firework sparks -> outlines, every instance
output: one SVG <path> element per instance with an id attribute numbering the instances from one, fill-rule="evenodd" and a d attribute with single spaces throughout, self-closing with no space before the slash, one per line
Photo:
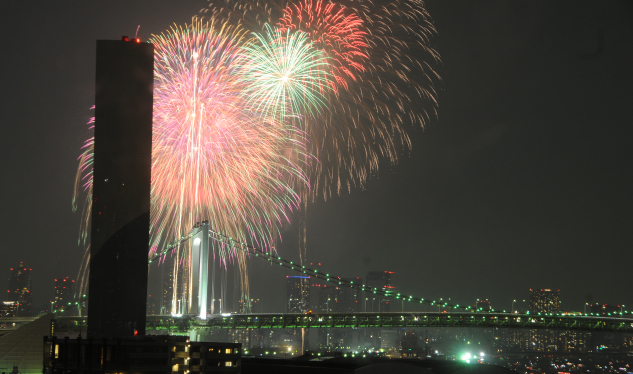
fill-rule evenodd
<path id="1" fill-rule="evenodd" d="M 395 164 L 402 153 L 410 149 L 410 141 L 404 127 L 408 125 L 424 125 L 430 116 L 434 115 L 437 104 L 434 85 L 440 78 L 430 65 L 439 61 L 439 56 L 428 44 L 435 30 L 422 0 L 377 0 L 371 1 L 343 0 L 327 2 L 322 0 L 284 0 L 277 2 L 268 2 L 245 0 L 209 0 L 209 7 L 202 11 L 232 24 L 241 25 L 258 34 L 267 24 L 277 25 L 279 31 L 301 31 L 307 34 L 314 47 L 327 55 L 328 70 L 333 78 L 332 90 L 324 93 L 327 110 L 321 110 L 320 117 L 306 118 L 301 125 L 308 141 L 307 153 L 313 156 L 308 173 L 314 195 L 321 194 L 324 198 L 355 186 L 362 187 L 370 175 L 377 173 L 380 157 Z"/>
<path id="2" fill-rule="evenodd" d="M 287 30 L 299 30 L 307 33 L 311 41 L 330 58 L 329 65 L 333 76 L 337 83 L 346 89 L 348 88 L 347 79 L 356 80 L 356 73 L 367 71 L 364 65 L 368 60 L 366 36 L 363 26 L 363 21 L 349 9 L 335 3 L 326 3 L 322 1 L 305 0 L 295 4 L 289 4 L 283 11 L 283 15 L 277 25 L 281 33 Z M 336 85 L 332 85 L 332 89 L 336 90 Z"/>
<path id="3" fill-rule="evenodd" d="M 230 25 L 194 20 L 193 24 L 185 28 L 176 27 L 151 39 L 155 47 L 154 120 L 153 126 L 151 208 L 151 254 L 161 250 L 176 238 L 186 235 L 197 222 L 208 220 L 215 229 L 231 237 L 250 242 L 262 248 L 271 248 L 276 227 L 289 218 L 285 215 L 299 205 L 299 198 L 290 185 L 298 180 L 307 182 L 300 169 L 283 156 L 289 148 L 295 152 L 303 148 L 301 133 L 295 129 L 249 111 L 243 95 L 244 88 L 235 71 L 235 62 L 241 50 L 240 46 L 248 42 L 242 29 Z M 80 159 L 76 188 L 83 182 L 89 194 L 91 190 L 91 139 Z M 220 248 L 218 253 L 223 261 L 234 259 L 243 267 L 244 253 L 236 253 L 228 248 Z M 175 254 L 175 271 L 187 259 L 188 253 L 180 251 Z M 248 295 L 248 279 L 242 279 L 243 294 Z"/>
<path id="4" fill-rule="evenodd" d="M 176 28 L 153 39 L 155 45 L 154 130 L 153 134 L 152 183 L 153 231 L 160 232 L 174 231 L 176 237 L 188 231 L 196 221 L 207 219 L 219 230 L 233 236 L 256 241 L 258 245 L 266 247 L 270 242 L 270 228 L 286 219 L 286 210 L 297 205 L 298 197 L 286 182 L 289 176 L 301 177 L 298 170 L 282 156 L 284 148 L 297 146 L 298 133 L 291 128 L 260 117 L 248 111 L 242 95 L 243 89 L 233 68 L 246 32 L 234 27 L 197 21 L 189 29 Z"/>
<path id="5" fill-rule="evenodd" d="M 325 54 L 314 48 L 307 35 L 302 32 L 281 31 L 265 24 L 263 33 L 254 33 L 255 38 L 253 42 L 245 44 L 243 48 L 243 57 L 238 65 L 244 89 L 242 94 L 247 99 L 252 110 L 261 113 L 264 118 L 275 118 L 284 121 L 286 116 L 297 117 L 308 115 L 317 116 L 321 110 L 327 106 L 324 96 L 331 85 L 331 76 L 328 70 L 329 65 Z"/>
<path id="6" fill-rule="evenodd" d="M 156 46 L 155 71 L 155 107 L 152 166 L 152 253 L 186 233 L 197 222 L 207 218 L 216 230 L 242 241 L 270 249 L 276 227 L 302 201 L 306 204 L 309 194 L 327 196 L 365 184 L 368 176 L 377 173 L 380 158 L 396 163 L 401 153 L 410 150 L 410 141 L 404 129 L 406 125 L 424 125 L 437 106 L 434 84 L 440 79 L 430 65 L 440 58 L 428 44 L 435 31 L 421 0 L 344 0 L 333 2 L 310 0 L 267 2 L 244 0 L 211 0 L 206 12 L 211 12 L 211 23 L 196 20 L 186 28 L 175 27 L 151 40 Z M 90 193 L 91 145 L 89 140 L 80 161 L 76 182 L 76 193 L 85 185 Z M 226 260 L 236 256 L 245 277 L 244 256 L 222 249 L 219 253 Z"/>

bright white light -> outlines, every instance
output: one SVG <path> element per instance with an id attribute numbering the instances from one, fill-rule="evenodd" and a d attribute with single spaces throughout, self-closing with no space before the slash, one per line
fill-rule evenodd
<path id="1" fill-rule="evenodd" d="M 201 240 L 200 238 L 196 238 L 195 240 L 194 238 L 194 243 L 192 244 L 196 245 L 199 245 L 201 241 Z"/>
<path id="2" fill-rule="evenodd" d="M 480 352 L 480 356 L 483 357 L 485 356 L 484 352 Z"/>
<path id="3" fill-rule="evenodd" d="M 221 316 L 226 317 L 230 317 L 231 315 L 231 313 L 222 313 Z"/>

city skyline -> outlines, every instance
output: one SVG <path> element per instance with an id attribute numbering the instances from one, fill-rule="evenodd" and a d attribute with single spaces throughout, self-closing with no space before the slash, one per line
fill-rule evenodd
<path id="1" fill-rule="evenodd" d="M 604 303 L 597 301 L 570 308 L 568 303 L 563 304 L 565 293 L 561 299 L 561 289 L 529 289 L 516 295 L 508 307 L 504 301 L 477 298 L 472 305 L 464 304 L 454 308 L 451 300 L 437 300 L 437 305 L 431 305 L 427 302 L 421 304 L 416 299 L 407 301 L 395 298 L 401 288 L 390 280 L 395 272 L 385 271 L 371 271 L 364 276 L 333 278 L 331 282 L 312 276 L 300 275 L 278 275 L 286 273 L 297 274 L 286 269 L 274 274 L 285 281 L 284 288 L 276 289 L 276 294 L 269 298 L 252 298 L 253 313 L 319 313 L 396 312 L 404 311 L 419 312 L 436 310 L 443 312 L 462 311 L 466 310 L 496 312 L 563 314 L 611 315 L 633 313 L 632 309 L 623 304 Z M 53 291 L 52 299 L 36 304 L 29 304 L 29 311 L 22 310 L 21 314 L 34 315 L 51 310 L 59 312 L 71 305 L 72 312 L 63 315 L 74 315 L 78 312 L 74 306 L 81 296 L 77 294 L 75 281 L 68 276 L 55 279 L 47 284 L 47 292 Z M 171 280 L 165 279 L 163 288 L 153 287 L 157 292 L 149 291 L 147 303 L 147 315 L 164 315 L 169 314 L 167 305 L 171 304 Z M 234 285 L 229 280 L 220 294 L 220 286 L 216 284 L 216 293 L 225 299 L 214 299 L 215 313 L 241 313 L 240 297 Z M 27 275 L 16 291 L 10 292 L 19 281 L 16 276 L 25 265 L 21 263 L 21 267 L 10 268 L 11 276 L 8 280 L 8 296 L 1 301 L 14 303 L 28 293 L 29 299 L 32 297 L 30 279 L 32 269 L 26 269 Z M 392 297 L 377 295 L 346 286 L 344 282 L 390 292 Z M 304 281 L 307 286 L 304 296 L 307 304 L 302 305 L 300 284 Z M 306 269 L 321 271 L 321 263 L 310 263 Z M 207 313 L 212 312 L 210 299 Z M 343 285 L 338 285 L 338 280 L 344 281 Z M 228 272 L 227 278 L 234 276 Z"/>
<path id="2" fill-rule="evenodd" d="M 626 178 L 631 171 L 629 114 L 625 103 L 632 97 L 628 87 L 633 79 L 627 69 L 631 7 L 626 4 L 509 4 L 501 2 L 479 7 L 464 3 L 451 5 L 429 0 L 426 4 L 439 33 L 432 42 L 442 57 L 438 118 L 430 121 L 425 130 L 408 128 L 414 146 L 395 166 L 383 164 L 379 176 L 370 178 L 365 189 L 315 202 L 308 211 L 308 261 L 321 261 L 325 270 L 343 277 L 362 276 L 371 270 L 394 270 L 394 281 L 405 293 L 431 299 L 450 298 L 457 303 L 473 304 L 478 297 L 509 306 L 514 298 L 526 298 L 527 288 L 561 288 L 563 305 L 579 309 L 586 302 L 632 305 L 626 265 L 631 259 L 631 205 Z M 94 97 L 94 56 L 96 39 L 117 39 L 123 34 L 132 35 L 140 23 L 139 36 L 145 40 L 176 22 L 185 23 L 207 4 L 203 0 L 177 5 L 168 2 L 127 4 L 1 5 L 4 13 L 16 15 L 6 25 L 22 35 L 5 41 L 16 57 L 3 59 L 3 123 L 10 124 L 3 149 L 4 174 L 13 178 L 1 188 L 5 199 L 3 214 L 3 263 L 13 266 L 23 260 L 32 269 L 35 306 L 50 298 L 47 283 L 62 273 L 75 278 L 83 251 L 77 244 L 80 216 L 69 209 L 74 173 Z M 253 298 L 263 298 L 285 285 L 267 273 L 266 266 L 253 263 Z M 283 258 L 297 258 L 297 225 L 285 225 L 278 251 Z M 35 248 L 22 238 L 23 223 L 39 222 L 38 233 L 45 238 L 42 248 Z M 599 47 L 598 29 L 604 32 L 604 53 L 592 55 Z"/>

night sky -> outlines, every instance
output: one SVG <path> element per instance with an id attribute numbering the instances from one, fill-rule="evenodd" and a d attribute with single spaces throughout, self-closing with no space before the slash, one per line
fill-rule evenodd
<path id="1" fill-rule="evenodd" d="M 560 288 L 563 310 L 581 310 L 586 301 L 633 306 L 631 263 L 633 212 L 632 182 L 633 98 L 633 3 L 625 1 L 426 1 L 438 32 L 431 44 L 441 55 L 438 116 L 424 128 L 408 128 L 414 146 L 394 167 L 385 162 L 378 176 L 369 181 L 365 189 L 311 204 L 308 211 L 308 256 L 330 274 L 365 277 L 369 270 L 394 270 L 394 285 L 403 293 L 430 299 L 451 298 L 451 302 L 472 305 L 477 298 L 488 298 L 495 309 L 510 309 L 512 299 L 527 299 L 529 288 Z M 23 260 L 33 271 L 34 301 L 38 307 L 53 296 L 53 278 L 76 276 L 83 251 L 77 244 L 80 214 L 71 212 L 71 200 L 80 147 L 89 134 L 86 124 L 94 98 L 96 40 L 133 36 L 139 23 L 142 41 L 176 23 L 183 24 L 207 4 L 205 0 L 161 1 L 127 1 L 1 2 L 2 53 L 0 75 L 1 172 L 0 259 L 0 285 L 6 286 L 9 270 Z M 285 272 L 256 263 L 252 264 L 252 295 L 272 303 L 283 302 Z M 296 226 L 286 225 L 279 255 L 298 259 Z"/>

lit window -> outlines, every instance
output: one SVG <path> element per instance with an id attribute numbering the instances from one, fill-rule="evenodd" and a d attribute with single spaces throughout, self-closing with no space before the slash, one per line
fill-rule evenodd
<path id="1" fill-rule="evenodd" d="M 232 364 L 232 361 L 226 361 L 225 364 L 226 367 L 234 366 Z"/>
<path id="2" fill-rule="evenodd" d="M 230 354 L 232 353 L 232 349 L 230 348 L 226 348 L 225 352 L 226 354 Z M 229 366 L 228 364 L 227 366 Z"/>

